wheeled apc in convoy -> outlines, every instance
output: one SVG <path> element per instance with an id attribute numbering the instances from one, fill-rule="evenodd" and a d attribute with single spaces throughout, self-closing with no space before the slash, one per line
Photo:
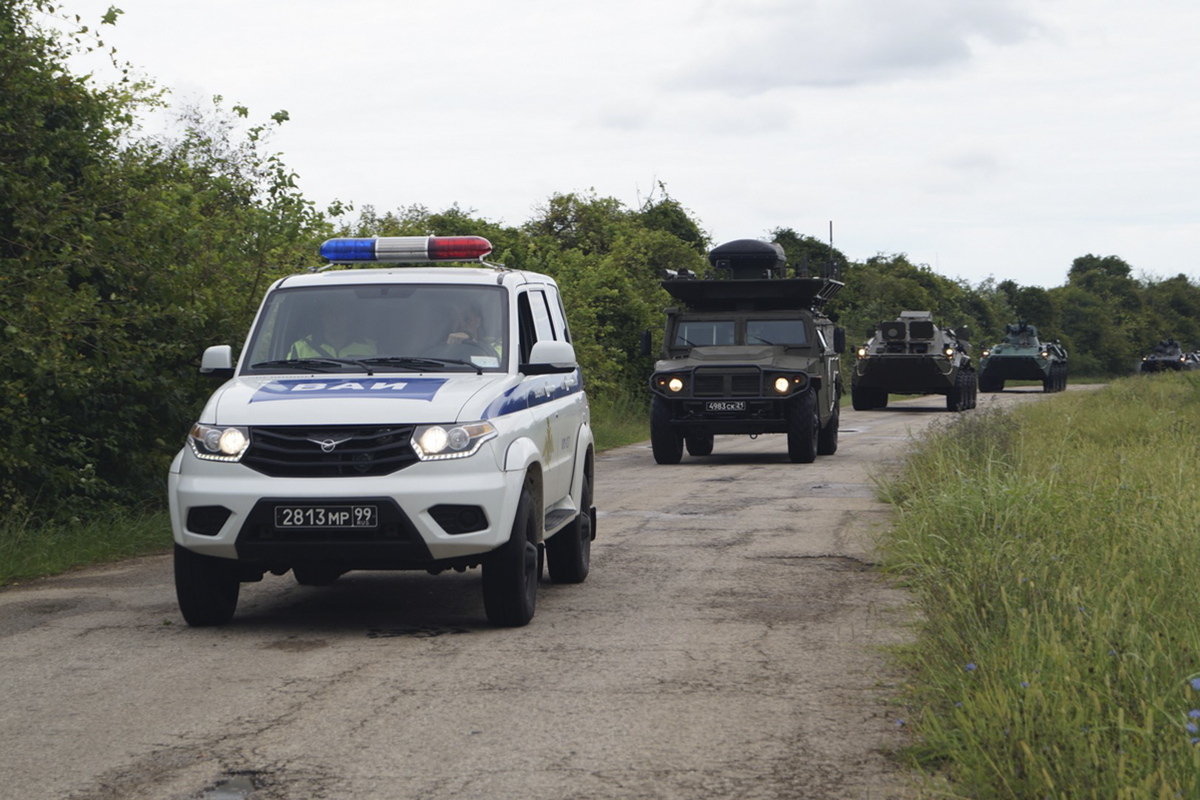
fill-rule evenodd
<path id="1" fill-rule="evenodd" d="M 897 320 L 881 322 L 868 342 L 858 350 L 852 382 L 852 403 L 856 411 L 887 407 L 889 394 L 945 394 L 948 411 L 961 411 L 976 407 L 976 382 L 965 328 L 960 332 L 935 325 L 930 311 L 903 311 Z"/>
<path id="2" fill-rule="evenodd" d="M 1158 343 L 1149 354 L 1143 357 L 1138 369 L 1139 373 L 1151 373 L 1169 371 L 1189 371 L 1200 369 L 1200 354 L 1183 351 L 1182 346 L 1173 338 L 1164 338 Z"/>
<path id="3" fill-rule="evenodd" d="M 1004 390 L 1005 380 L 1036 380 L 1042 382 L 1044 392 L 1055 392 L 1065 390 L 1067 383 L 1067 352 L 1059 341 L 1045 342 L 1039 340 L 1036 327 L 1023 321 L 1005 326 L 1005 340 L 992 348 L 983 350 L 978 381 L 980 392 L 998 392 Z"/>
<path id="4" fill-rule="evenodd" d="M 790 461 L 809 464 L 819 455 L 833 455 L 838 443 L 840 377 L 840 353 L 844 351 L 845 334 L 820 310 L 844 285 L 831 274 L 820 277 L 786 276 L 786 258 L 779 244 L 746 239 L 727 242 L 710 251 L 709 258 L 717 277 L 704 280 L 687 271 L 669 274 L 661 285 L 683 306 L 668 308 L 661 356 L 652 375 L 651 441 L 654 458 L 660 464 L 679 464 L 685 447 L 691 456 L 710 455 L 716 434 L 745 434 L 786 433 Z"/>

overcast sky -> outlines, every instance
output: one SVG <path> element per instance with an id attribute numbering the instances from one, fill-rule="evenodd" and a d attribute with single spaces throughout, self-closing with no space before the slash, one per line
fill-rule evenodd
<path id="1" fill-rule="evenodd" d="M 518 0 L 64 0 L 63 9 L 96 21 L 112 3 L 126 12 L 103 39 L 183 104 L 223 95 L 227 105 L 246 104 L 256 122 L 283 108 L 291 117 L 272 140 L 307 196 L 323 207 L 334 198 L 386 211 L 418 203 L 437 211 L 455 203 L 493 221 L 518 226 L 554 193 L 595 191 L 635 207 L 663 183 L 717 241 L 763 237 L 779 225 L 825 240 L 832 220 L 836 246 L 853 259 L 900 252 L 946 276 L 976 284 L 989 277 L 1048 287 L 1062 285 L 1073 258 L 1090 253 L 1120 256 L 1147 277 L 1200 276 L 1200 7 L 1195 0 Z"/>

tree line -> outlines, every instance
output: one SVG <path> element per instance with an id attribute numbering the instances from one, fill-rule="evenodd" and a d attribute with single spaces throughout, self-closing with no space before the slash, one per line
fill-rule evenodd
<path id="1" fill-rule="evenodd" d="M 40 520 L 163 503 L 164 472 L 213 387 L 196 373 L 200 353 L 210 344 L 240 342 L 269 282 L 318 263 L 317 246 L 331 236 L 479 234 L 494 243 L 492 258 L 510 267 L 548 273 L 561 284 L 577 352 L 594 397 L 647 398 L 646 383 L 654 359 L 640 356 L 640 332 L 660 328 L 669 297 L 659 286 L 661 270 L 687 268 L 704 274 L 711 240 L 698 216 L 660 186 L 636 207 L 592 192 L 554 193 L 523 224 L 505 225 L 458 206 L 435 211 L 418 204 L 385 212 L 339 204 L 321 210 L 305 197 L 282 155 L 270 149 L 270 132 L 288 121 L 283 110 L 255 123 L 248 109 L 214 98 L 212 106 L 176 109 L 175 134 L 143 137 L 135 125 L 140 113 L 167 106 L 166 94 L 151 83 L 126 77 L 109 86 L 70 71 L 67 60 L 82 50 L 104 51 L 101 31 L 118 20 L 113 8 L 95 30 L 67 15 L 67 28 L 44 24 L 62 10 L 46 0 L 0 0 L 0 343 L 0 505 L 10 515 Z M 971 325 L 974 342 L 985 345 L 1001 338 L 1005 323 L 1025 318 L 1069 348 L 1072 373 L 1099 376 L 1130 373 L 1141 354 L 1162 337 L 1173 336 L 1189 347 L 1200 346 L 1200 287 L 1185 275 L 1163 280 L 1134 276 L 1132 267 L 1118 257 L 1086 255 L 1073 261 L 1065 285 L 1048 290 L 989 279 L 975 286 L 946 278 L 898 253 L 854 261 L 815 238 L 783 226 L 746 232 L 746 237 L 779 240 L 794 265 L 836 264 L 846 285 L 827 310 L 856 344 L 876 323 L 907 309 L 929 309 L 942 325 Z"/>

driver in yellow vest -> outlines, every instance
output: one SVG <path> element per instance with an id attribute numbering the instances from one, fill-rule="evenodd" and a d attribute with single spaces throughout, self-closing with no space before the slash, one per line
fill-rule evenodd
<path id="1" fill-rule="evenodd" d="M 318 330 L 296 341 L 291 347 L 288 354 L 288 359 L 319 358 L 325 357 L 342 358 L 363 358 L 377 355 L 377 347 L 373 340 L 354 340 L 351 328 L 351 311 L 342 304 L 331 303 L 322 307 L 320 313 Z"/>

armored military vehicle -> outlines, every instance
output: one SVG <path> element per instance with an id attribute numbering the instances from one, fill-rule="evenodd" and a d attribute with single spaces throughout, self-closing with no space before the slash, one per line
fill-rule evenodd
<path id="1" fill-rule="evenodd" d="M 1036 327 L 1023 321 L 1005 326 L 1005 340 L 989 349 L 983 349 L 978 380 L 979 390 L 985 392 L 998 392 L 1003 390 L 1007 380 L 1036 380 L 1042 382 L 1044 392 L 1055 392 L 1065 390 L 1067 383 L 1067 352 L 1059 341 L 1047 342 L 1039 340 Z"/>
<path id="2" fill-rule="evenodd" d="M 840 353 L 844 351 L 845 335 L 820 309 L 844 286 L 828 269 L 824 276 L 787 275 L 786 257 L 780 244 L 744 239 L 724 243 L 708 253 L 716 277 L 702 279 L 689 271 L 670 273 L 661 285 L 683 306 L 668 308 L 661 356 L 652 375 L 651 441 L 654 458 L 660 464 L 679 464 L 685 447 L 692 457 L 712 454 L 716 434 L 747 434 L 786 433 L 790 461 L 811 464 L 818 455 L 831 455 L 837 450 L 839 421 Z M 643 350 L 649 351 L 648 335 Z"/>
<path id="3" fill-rule="evenodd" d="M 1194 352 L 1184 352 L 1179 342 L 1172 338 L 1164 338 L 1156 345 L 1149 354 L 1143 357 L 1138 369 L 1139 373 L 1152 373 L 1168 371 L 1191 371 L 1200 368 L 1200 355 Z"/>
<path id="4" fill-rule="evenodd" d="M 937 327 L 930 311 L 903 311 L 897 320 L 881 322 L 868 342 L 860 348 L 852 380 L 852 405 L 857 411 L 887 407 L 889 394 L 945 394 L 948 411 L 961 411 L 974 408 L 976 403 L 975 372 L 969 352 L 968 331 Z"/>

